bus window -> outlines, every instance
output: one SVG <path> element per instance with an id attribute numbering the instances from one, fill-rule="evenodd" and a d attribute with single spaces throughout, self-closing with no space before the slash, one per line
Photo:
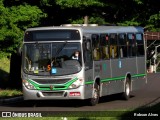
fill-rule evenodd
<path id="1" fill-rule="evenodd" d="M 121 34 L 118 35 L 118 44 L 119 42 L 118 46 L 119 44 L 118 50 L 119 48 L 118 52 L 119 50 L 119 57 L 122 58 L 127 57 L 127 45 L 126 38 L 126 34 L 121 33 Z"/>
<path id="2" fill-rule="evenodd" d="M 91 69 L 92 67 L 92 60 L 93 62 L 92 57 L 92 53 L 91 42 L 90 38 L 86 38 L 83 43 L 83 49 L 84 61 L 86 69 Z"/>
<path id="3" fill-rule="evenodd" d="M 127 40 L 128 44 L 127 43 L 128 47 L 128 57 L 136 56 L 136 48 L 135 39 L 135 35 L 133 33 L 129 33 L 127 36 Z"/>
<path id="4" fill-rule="evenodd" d="M 137 50 L 137 56 L 143 56 L 144 54 L 144 46 L 143 35 L 139 33 L 136 34 L 136 38 Z"/>
<path id="5" fill-rule="evenodd" d="M 100 51 L 99 47 L 100 47 L 99 39 L 99 35 L 95 34 L 93 34 L 92 37 L 92 43 L 93 53 L 92 51 L 93 55 L 93 59 L 95 60 L 99 60 L 100 58 Z"/>
<path id="6" fill-rule="evenodd" d="M 117 34 L 110 34 L 110 40 L 109 38 L 110 42 L 110 54 L 111 58 L 118 58 L 118 54 L 117 49 L 118 48 L 117 45 Z"/>
<path id="7" fill-rule="evenodd" d="M 100 44 L 101 48 L 100 46 L 100 51 L 102 59 L 109 59 L 109 36 L 106 34 L 101 34 L 100 37 Z"/>

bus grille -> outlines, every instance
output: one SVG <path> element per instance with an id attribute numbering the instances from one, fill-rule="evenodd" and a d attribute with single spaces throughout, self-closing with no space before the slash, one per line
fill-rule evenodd
<path id="1" fill-rule="evenodd" d="M 43 92 L 41 93 L 45 96 L 62 96 L 63 94 L 63 92 Z"/>
<path id="2" fill-rule="evenodd" d="M 72 79 L 67 79 L 69 78 L 65 79 L 33 79 L 34 81 L 40 84 L 63 84 L 69 81 L 70 80 Z"/>

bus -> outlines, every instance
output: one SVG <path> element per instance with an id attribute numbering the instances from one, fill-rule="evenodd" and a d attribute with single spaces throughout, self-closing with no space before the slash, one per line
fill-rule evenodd
<path id="1" fill-rule="evenodd" d="M 68 26 L 64 25 L 60 26 L 42 27 L 32 28 L 28 28 L 25 32 L 23 43 L 22 52 L 22 83 L 24 100 L 64 100 L 71 99 L 75 100 L 77 99 L 82 100 L 87 99 L 92 106 L 97 104 L 100 97 L 109 95 L 114 94 L 121 93 L 124 99 L 128 100 L 130 96 L 131 91 L 136 90 L 140 88 L 147 83 L 146 64 L 145 43 L 143 35 L 144 32 L 142 27 L 126 26 L 91 26 L 78 25 L 80 26 L 72 25 Z"/>

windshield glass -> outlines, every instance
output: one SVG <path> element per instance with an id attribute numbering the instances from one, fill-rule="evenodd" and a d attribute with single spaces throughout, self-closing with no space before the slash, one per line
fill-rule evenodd
<path id="1" fill-rule="evenodd" d="M 24 44 L 24 46 L 23 51 L 24 49 L 23 56 L 23 71 L 28 74 L 41 75 L 62 75 L 73 74 L 79 72 L 81 69 L 82 60 L 81 56 L 80 47 L 80 43 L 78 42 L 75 43 L 71 42 L 60 42 L 58 43 L 36 43 Z"/>

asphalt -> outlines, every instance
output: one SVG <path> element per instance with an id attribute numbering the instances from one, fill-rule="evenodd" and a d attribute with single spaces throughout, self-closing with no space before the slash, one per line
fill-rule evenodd
<path id="1" fill-rule="evenodd" d="M 8 104 L 18 102 L 23 101 L 23 96 L 19 96 L 15 97 L 5 98 L 0 98 L 0 105 Z"/>

